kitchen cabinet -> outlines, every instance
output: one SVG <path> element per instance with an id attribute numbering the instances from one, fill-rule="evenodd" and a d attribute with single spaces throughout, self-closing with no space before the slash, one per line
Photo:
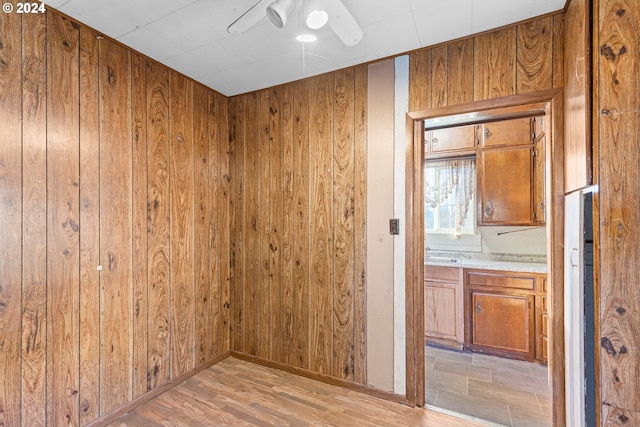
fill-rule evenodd
<path id="1" fill-rule="evenodd" d="M 478 126 L 474 125 L 466 125 L 425 131 L 425 158 L 430 159 L 465 155 L 468 154 L 474 154 L 477 143 L 477 132 Z"/>
<path id="2" fill-rule="evenodd" d="M 425 265 L 425 340 L 429 342 L 461 349 L 464 341 L 463 326 L 463 284 L 462 269 L 454 267 L 431 266 Z"/>
<path id="3" fill-rule="evenodd" d="M 541 305 L 544 298 L 541 281 L 544 276 L 528 273 L 521 273 L 464 269 L 465 348 L 472 351 L 531 361 L 538 360 L 542 361 L 542 349 L 538 350 L 541 340 L 542 326 L 537 318 L 542 318 Z"/>
<path id="4" fill-rule="evenodd" d="M 477 212 L 479 225 L 538 225 L 545 222 L 544 208 L 545 156 L 544 150 L 545 138 L 543 127 L 539 125 L 542 119 L 537 117 L 527 117 L 482 124 L 480 128 L 481 142 L 477 154 L 478 187 Z"/>

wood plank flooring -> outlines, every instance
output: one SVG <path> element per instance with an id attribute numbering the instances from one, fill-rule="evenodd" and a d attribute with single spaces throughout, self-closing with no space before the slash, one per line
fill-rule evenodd
<path id="1" fill-rule="evenodd" d="M 330 426 L 449 426 L 471 427 L 479 424 L 418 408 L 412 408 L 353 391 L 319 382 L 282 371 L 261 366 L 230 357 L 186 381 L 111 423 L 109 427 L 142 426 L 150 427 L 165 426 Z"/>

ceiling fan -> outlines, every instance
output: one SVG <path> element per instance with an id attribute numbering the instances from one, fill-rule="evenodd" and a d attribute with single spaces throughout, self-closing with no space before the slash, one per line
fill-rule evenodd
<path id="1" fill-rule="evenodd" d="M 305 22 L 308 28 L 315 30 L 327 25 L 331 28 L 346 46 L 354 46 L 363 38 L 363 32 L 359 24 L 341 0 L 314 0 L 303 3 Z M 256 4 L 246 11 L 226 29 L 231 34 L 238 34 L 243 33 L 254 26 L 265 17 L 277 28 L 283 28 L 288 20 L 288 15 L 294 8 L 296 2 L 301 0 L 259 0 Z"/>

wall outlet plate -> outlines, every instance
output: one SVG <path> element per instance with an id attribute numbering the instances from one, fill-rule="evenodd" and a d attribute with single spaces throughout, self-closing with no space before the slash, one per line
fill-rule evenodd
<path id="1" fill-rule="evenodd" d="M 399 235 L 399 219 L 397 218 L 393 218 L 389 220 L 390 234 L 392 235 Z"/>

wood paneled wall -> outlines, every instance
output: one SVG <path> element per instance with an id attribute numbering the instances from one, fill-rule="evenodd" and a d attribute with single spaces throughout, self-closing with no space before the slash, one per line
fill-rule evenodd
<path id="1" fill-rule="evenodd" d="M 563 86 L 563 51 L 564 13 L 543 17 L 494 31 L 425 49 L 410 54 L 410 91 L 409 111 L 416 111 L 537 91 Z"/>
<path id="2" fill-rule="evenodd" d="M 596 175 L 599 184 L 597 209 L 597 223 L 599 227 L 599 245 L 596 244 L 600 322 L 599 350 L 600 364 L 600 385 L 603 425 L 612 426 L 640 425 L 640 320 L 640 199 L 638 190 L 640 155 L 640 43 L 638 36 L 640 29 L 640 3 L 634 1 L 595 0 L 594 33 L 597 48 L 595 52 L 597 103 L 594 107 L 596 146 Z"/>
<path id="3" fill-rule="evenodd" d="M 229 103 L 229 122 L 233 179 L 232 220 L 232 349 L 238 351 L 320 373 L 361 383 L 366 383 L 366 279 L 365 275 L 366 175 L 366 110 L 367 66 L 360 66 L 232 98 Z"/>
<path id="4" fill-rule="evenodd" d="M 226 98 L 54 12 L 38 15 L 0 14 L 0 258 L 0 426 L 75 425 L 89 423 L 153 389 L 200 367 L 229 349 L 229 220 L 230 187 Z"/>

